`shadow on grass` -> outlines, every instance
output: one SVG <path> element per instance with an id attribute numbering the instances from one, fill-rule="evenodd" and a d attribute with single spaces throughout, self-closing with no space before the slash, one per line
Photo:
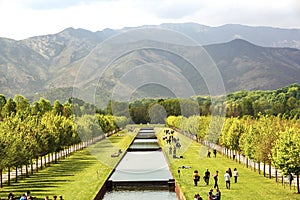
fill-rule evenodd
<path id="1" fill-rule="evenodd" d="M 31 191 L 31 194 L 34 196 L 38 194 L 40 196 L 44 196 L 48 195 L 48 191 L 55 191 L 55 189 L 61 185 L 74 181 L 74 176 L 78 173 L 87 168 L 91 165 L 97 163 L 98 161 L 86 151 L 82 151 L 75 155 L 75 154 L 63 160 L 61 160 L 56 164 L 52 163 L 50 167 L 45 168 L 25 179 L 21 180 L 17 183 L 11 182 L 11 187 L 4 184 L 4 188 L 0 189 L 0 196 L 2 199 L 4 195 L 6 198 L 8 194 L 11 190 L 16 196 L 19 196 L 27 191 Z"/>
<path id="2" fill-rule="evenodd" d="M 104 159 L 107 162 L 108 166 L 113 166 L 118 161 L 115 159 L 111 159 L 111 153 L 115 152 L 119 148 L 118 146 L 126 144 L 131 142 L 131 139 L 127 137 L 111 137 L 100 142 L 84 150 L 79 151 L 71 155 L 65 159 L 60 161 L 56 164 L 52 163 L 50 167 L 45 168 L 37 173 L 36 172 L 28 178 L 26 178 L 17 183 L 11 182 L 11 187 L 4 184 L 4 188 L 0 188 L 0 198 L 6 199 L 9 192 L 13 192 L 16 196 L 20 196 L 22 194 L 27 191 L 31 191 L 31 194 L 36 197 L 36 200 L 43 200 L 45 196 L 58 195 L 57 192 L 63 192 L 64 196 L 69 196 L 73 194 L 71 190 L 80 190 L 82 185 L 81 184 L 85 184 L 81 180 L 83 176 L 82 172 L 90 169 L 91 165 L 92 166 L 98 166 L 99 162 Z M 80 199 L 84 199 L 86 194 L 83 191 L 79 196 Z M 100 176 L 100 180 L 102 178 L 106 179 L 106 175 Z M 106 166 L 100 162 L 101 167 Z M 94 167 L 93 170 L 99 170 Z M 76 184 L 77 180 L 79 184 Z M 105 173 L 105 170 L 102 171 Z"/>

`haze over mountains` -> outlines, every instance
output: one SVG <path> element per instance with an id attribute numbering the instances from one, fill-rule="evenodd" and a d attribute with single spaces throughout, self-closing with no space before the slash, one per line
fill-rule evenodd
<path id="1" fill-rule="evenodd" d="M 92 32 L 82 29 L 68 28 L 57 34 L 38 36 L 18 41 L 0 37 L 0 93 L 9 96 L 20 94 L 39 97 L 49 94 L 53 97 L 62 99 L 70 97 L 73 87 L 83 92 L 93 90 L 92 84 L 102 88 L 103 95 L 108 95 L 123 74 L 137 65 L 156 63 L 162 60 L 166 60 L 166 65 L 179 70 L 190 82 L 196 94 L 208 94 L 207 86 L 201 78 L 193 76 L 195 73 L 187 63 L 177 57 L 161 51 L 143 50 L 133 52 L 128 55 L 129 60 L 120 60 L 116 65 L 113 72 L 103 80 L 99 82 L 99 69 L 95 68 L 86 70 L 84 78 L 75 80 L 86 61 L 86 56 L 95 61 L 103 59 L 110 56 L 111 52 L 101 52 L 101 59 L 97 56 L 91 56 L 92 50 L 104 40 L 120 33 L 130 30 L 132 28 L 125 28 L 121 30 L 106 29 L 102 31 Z M 267 27 L 253 27 L 238 25 L 226 25 L 218 27 L 211 27 L 190 23 L 185 24 L 163 24 L 159 26 L 144 26 L 155 28 L 167 28 L 185 34 L 204 46 L 204 48 L 214 61 L 223 79 L 226 92 L 231 92 L 239 90 L 261 90 L 276 89 L 294 83 L 300 83 L 300 29 L 282 29 Z M 172 92 L 165 88 L 159 88 L 153 85 L 148 85 L 139 89 L 136 93 L 154 96 L 172 96 Z M 176 45 L 177 49 L 193 56 L 193 48 L 188 46 Z M 156 76 L 149 71 L 142 74 L 142 70 L 138 75 L 141 79 L 147 77 Z M 164 75 L 170 74 L 169 68 L 161 66 L 158 70 Z M 135 43 L 125 40 L 123 45 L 134 47 Z M 140 41 L 147 45 L 153 41 Z M 118 46 L 111 47 L 111 51 Z M 169 77 L 175 81 L 176 77 Z M 180 88 L 180 81 L 176 87 Z"/>

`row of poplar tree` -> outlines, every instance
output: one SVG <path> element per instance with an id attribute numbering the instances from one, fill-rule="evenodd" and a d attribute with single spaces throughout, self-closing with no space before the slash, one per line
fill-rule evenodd
<path id="1" fill-rule="evenodd" d="M 33 161 L 41 158 L 46 155 L 54 154 L 73 145 L 90 140 L 105 133 L 111 132 L 127 125 L 129 119 L 123 116 L 116 117 L 102 113 L 95 113 L 93 106 L 80 101 L 70 100 L 62 105 L 59 101 L 55 101 L 53 105 L 47 100 L 42 98 L 38 101 L 31 104 L 25 97 L 19 95 L 6 99 L 4 95 L 0 95 L 0 170 L 1 188 L 2 186 L 2 174 L 4 170 L 9 172 L 12 168 L 16 169 L 23 166 L 32 165 Z M 80 114 L 74 114 L 73 108 L 81 111 Z M 90 113 L 92 114 L 85 114 L 85 112 Z"/>
<path id="2" fill-rule="evenodd" d="M 166 123 L 168 126 L 175 127 L 195 136 L 199 140 L 211 141 L 238 153 L 258 163 L 262 163 L 274 166 L 285 174 L 294 173 L 297 177 L 297 181 L 299 179 L 300 165 L 300 120 L 298 117 L 290 118 L 286 118 L 280 115 L 276 116 L 260 115 L 255 118 L 251 116 L 235 117 L 227 118 L 207 116 L 193 116 L 189 117 L 177 116 L 170 116 L 166 119 Z M 299 194 L 299 180 L 297 186 Z"/>

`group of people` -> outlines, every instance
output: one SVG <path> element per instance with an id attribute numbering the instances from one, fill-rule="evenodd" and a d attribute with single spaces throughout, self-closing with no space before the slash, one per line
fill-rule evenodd
<path id="1" fill-rule="evenodd" d="M 234 177 L 234 183 L 237 183 L 237 180 L 239 175 L 237 169 L 238 168 L 234 168 L 233 172 L 232 173 L 231 168 L 227 168 L 229 169 L 225 171 L 224 178 L 226 184 L 226 188 L 229 189 L 230 189 L 231 178 Z M 204 178 L 203 176 L 204 181 L 206 184 L 207 185 L 209 184 L 210 174 L 209 170 L 207 168 L 206 171 L 204 173 Z M 219 173 L 217 170 L 216 172 L 213 176 L 214 182 L 214 188 L 218 188 L 218 179 Z"/>
<path id="2" fill-rule="evenodd" d="M 180 149 L 181 147 L 181 145 L 179 141 L 179 138 L 174 137 L 174 130 L 171 130 L 168 129 L 164 130 L 165 135 L 161 138 L 166 141 L 166 143 L 170 145 L 169 148 L 169 154 L 174 156 L 172 157 L 174 158 L 180 158 L 182 157 L 177 157 L 177 149 Z"/>
<path id="3" fill-rule="evenodd" d="M 217 170 L 212 176 L 214 180 L 214 188 L 216 189 L 216 193 L 214 195 L 213 193 L 213 189 L 210 190 L 208 194 L 209 200 L 220 200 L 221 194 L 218 184 L 219 175 L 219 171 Z M 234 168 L 233 173 L 230 168 L 227 169 L 224 175 L 225 184 L 227 189 L 230 189 L 231 178 L 234 177 L 234 183 L 237 183 L 237 180 L 239 175 L 237 169 L 238 168 Z M 194 170 L 193 176 L 194 186 L 197 186 L 199 181 L 200 181 L 200 176 L 198 170 Z M 210 176 L 211 174 L 208 168 L 206 170 L 204 173 L 203 179 L 206 185 L 209 185 Z M 195 194 L 194 199 L 195 200 L 203 199 L 197 194 Z"/>
<path id="4" fill-rule="evenodd" d="M 237 183 L 237 179 L 239 174 L 238 173 L 237 169 L 235 167 L 232 174 L 231 168 L 227 168 L 229 169 L 225 172 L 224 177 L 226 185 L 226 188 L 229 189 L 230 189 L 231 178 L 234 177 L 234 183 Z"/>
<path id="5" fill-rule="evenodd" d="M 213 194 L 213 189 L 209 189 L 211 190 L 208 192 L 208 200 L 220 200 L 221 198 L 221 193 L 218 187 L 216 190 L 216 192 L 217 193 Z M 194 195 L 194 200 L 203 200 L 203 199 L 200 195 L 199 193 L 198 193 Z"/>
<path id="6" fill-rule="evenodd" d="M 210 158 L 211 156 L 211 152 L 208 148 L 207 157 Z M 215 158 L 216 158 L 217 152 L 217 150 L 215 149 L 213 149 L 213 153 Z"/>
<path id="7" fill-rule="evenodd" d="M 208 199 L 211 200 L 220 200 L 221 198 L 221 193 L 218 187 L 216 190 L 216 192 L 217 193 L 213 194 L 213 189 L 209 189 L 211 190 L 208 192 Z"/>
<path id="8" fill-rule="evenodd" d="M 171 130 L 168 129 L 164 130 L 165 135 L 161 138 L 166 141 L 167 144 L 171 144 L 172 141 L 174 141 L 174 130 Z"/>
<path id="9" fill-rule="evenodd" d="M 21 197 L 15 197 L 15 196 L 11 191 L 8 195 L 8 200 L 31 200 L 36 199 L 30 195 L 30 191 L 27 191 L 27 192 L 21 195 Z M 53 197 L 53 200 L 63 200 L 63 195 L 62 197 L 60 194 L 59 199 L 58 198 L 55 194 Z M 46 195 L 45 200 L 50 200 L 48 195 L 47 197 Z M 0 200 L 2 200 L 1 197 Z"/>
<path id="10" fill-rule="evenodd" d="M 8 195 L 8 200 L 31 200 L 36 199 L 30 195 L 30 191 L 27 191 L 27 192 L 23 194 L 19 197 L 15 197 L 15 196 L 11 191 Z M 1 197 L 0 200 L 2 200 Z"/>

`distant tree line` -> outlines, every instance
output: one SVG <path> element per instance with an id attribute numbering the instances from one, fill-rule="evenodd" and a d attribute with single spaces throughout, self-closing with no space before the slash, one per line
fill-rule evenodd
<path id="1" fill-rule="evenodd" d="M 9 173 L 12 168 L 16 169 L 25 165 L 26 167 L 26 176 L 28 176 L 27 166 L 30 165 L 32 168 L 33 160 L 41 159 L 47 155 L 55 155 L 55 161 L 58 152 L 75 144 L 90 140 L 105 133 L 113 131 L 125 126 L 129 122 L 128 118 L 121 116 L 112 116 L 98 109 L 94 106 L 78 99 L 69 99 L 69 101 L 63 104 L 56 100 L 53 105 L 47 100 L 42 98 L 38 101 L 30 104 L 28 100 L 21 95 L 15 95 L 13 99 L 0 95 L 0 186 L 2 187 L 2 171 L 7 169 Z"/>
<path id="2" fill-rule="evenodd" d="M 276 90 L 264 91 L 241 91 L 233 93 L 227 95 L 226 102 L 226 116 L 242 116 L 247 115 L 256 117 L 261 114 L 266 115 L 272 115 L 276 116 L 280 114 L 289 117 L 300 117 L 300 84 L 292 84 L 292 85 L 282 88 Z"/>
<path id="3" fill-rule="evenodd" d="M 296 118 L 300 117 L 300 84 L 294 84 L 277 90 L 263 91 L 240 91 L 228 94 L 223 102 L 222 97 L 199 96 L 188 98 L 187 99 L 177 98 L 157 99 L 147 98 L 127 103 L 123 102 L 110 101 L 108 106 L 106 112 L 116 116 L 123 116 L 130 117 L 133 123 L 139 124 L 142 123 L 165 123 L 166 118 L 169 116 L 183 116 L 187 117 L 195 115 L 206 116 L 210 116 L 213 110 L 217 110 L 218 113 L 223 113 L 227 117 L 241 117 L 246 115 L 256 117 L 260 115 L 271 115 L 275 116 L 280 115 L 285 117 Z"/>

